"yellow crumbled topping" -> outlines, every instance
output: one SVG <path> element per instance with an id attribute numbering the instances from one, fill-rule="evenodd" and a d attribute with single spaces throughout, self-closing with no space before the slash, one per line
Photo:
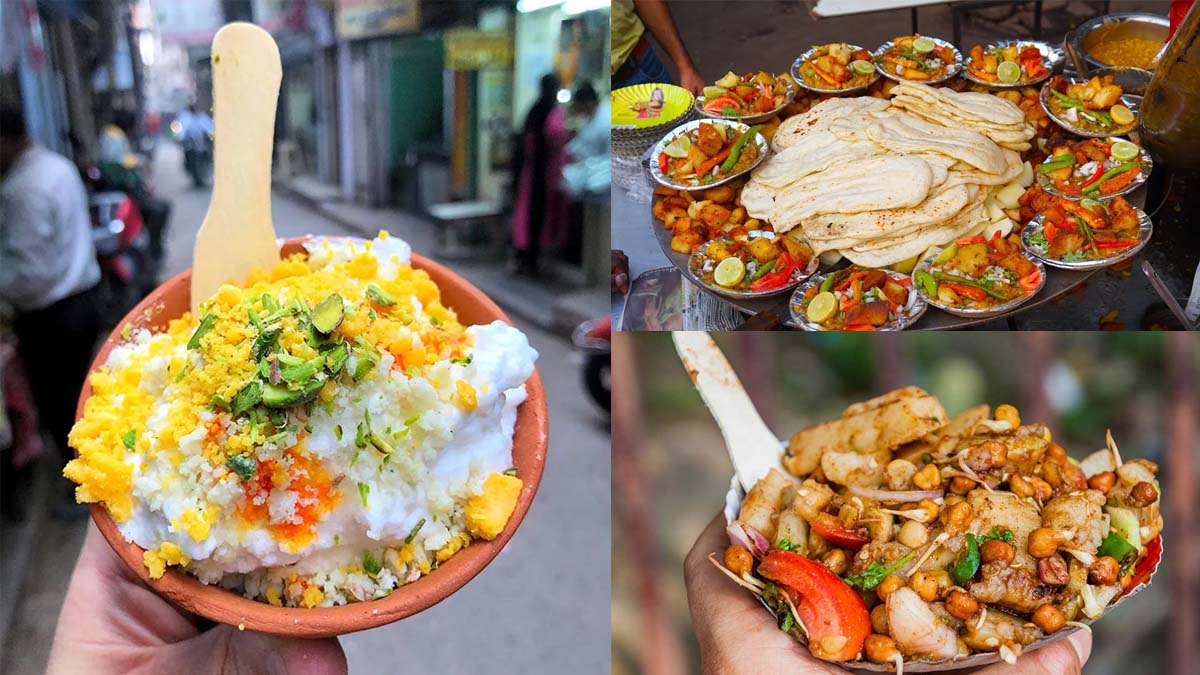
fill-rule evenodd
<path id="1" fill-rule="evenodd" d="M 435 553 L 435 558 L 439 563 L 444 562 L 450 558 L 461 549 L 470 544 L 471 540 L 470 536 L 465 533 L 459 533 Z"/>
<path id="2" fill-rule="evenodd" d="M 469 383 L 464 380 L 458 380 L 456 383 L 456 399 L 459 406 L 463 409 L 468 411 L 473 410 L 477 407 L 477 399 L 476 390 Z"/>
<path id="3" fill-rule="evenodd" d="M 275 606 L 282 606 L 282 599 L 279 590 L 273 586 L 269 586 L 266 590 L 265 597 L 268 603 Z"/>
<path id="4" fill-rule="evenodd" d="M 191 561 L 182 551 L 179 546 L 171 542 L 164 542 L 158 549 L 145 551 L 143 555 L 143 561 L 152 579 L 158 579 L 162 577 L 167 565 L 186 565 Z"/>
<path id="5" fill-rule="evenodd" d="M 410 543 L 402 546 L 399 550 L 397 556 L 397 560 L 399 564 L 406 564 L 414 559 L 414 546 Z"/>
<path id="6" fill-rule="evenodd" d="M 302 594 L 300 605 L 306 608 L 312 608 L 318 606 L 324 597 L 323 593 L 316 585 L 308 585 L 305 589 Z"/>
<path id="7" fill-rule="evenodd" d="M 523 486 L 523 482 L 515 476 L 497 473 L 492 473 L 485 480 L 482 493 L 470 497 L 465 510 L 465 519 L 468 530 L 475 537 L 491 540 L 502 532 L 514 509 Z"/>
<path id="8" fill-rule="evenodd" d="M 250 409 L 259 416 L 245 424 L 250 411 L 232 411 L 239 394 L 255 383 L 265 386 L 276 353 L 302 363 L 313 363 L 326 382 L 318 391 L 316 405 L 330 402 L 339 390 L 376 373 L 378 367 L 352 369 L 351 363 L 377 363 L 388 353 L 394 358 L 393 369 L 412 373 L 430 363 L 469 356 L 472 340 L 453 312 L 441 304 L 440 291 L 427 273 L 393 259 L 394 279 L 379 279 L 379 261 L 361 248 L 340 262 L 313 263 L 304 255 L 293 255 L 272 268 L 253 271 L 243 286 L 225 284 L 204 304 L 198 317 L 186 314 L 169 322 L 166 331 L 150 336 L 126 332 L 125 340 L 136 340 L 117 367 L 103 366 L 89 376 L 92 392 L 69 438 L 79 456 L 67 464 L 63 474 L 78 484 L 75 495 L 80 502 L 102 502 L 118 522 L 126 522 L 133 512 L 132 489 L 134 468 L 146 469 L 156 457 L 178 468 L 189 453 L 180 452 L 181 439 L 193 440 L 200 429 L 199 452 L 220 480 L 240 481 L 248 497 L 275 489 L 292 490 L 304 498 L 298 518 L 284 526 L 270 521 L 269 509 L 244 499 L 222 509 L 208 504 L 184 513 L 171 524 L 198 542 L 206 539 L 217 519 L 233 510 L 248 527 L 264 527 L 289 550 L 298 550 L 315 536 L 315 526 L 342 496 L 342 490 L 312 469 L 317 462 L 305 462 L 302 447 L 305 431 L 292 429 L 301 442 L 289 449 L 287 462 L 254 461 L 256 449 L 279 432 L 262 407 Z M 335 293 L 343 300 L 344 317 L 332 334 L 315 342 L 310 325 L 314 308 Z M 351 355 L 340 370 L 334 373 L 325 353 L 312 345 L 323 342 L 323 349 L 341 343 Z M 460 381 L 456 391 L 460 406 L 475 407 L 475 391 Z M 255 360 L 254 344 L 265 333 L 273 333 L 266 356 Z M 170 562 L 159 553 L 147 554 L 152 571 Z M 162 478 L 162 488 L 183 476 L 168 474 Z M 154 410 L 161 409 L 153 429 L 146 428 Z M 312 377 L 289 388 L 294 392 Z"/>
<path id="9" fill-rule="evenodd" d="M 194 541 L 203 541 L 208 538 L 212 523 L 194 509 L 185 510 L 178 519 L 172 520 L 172 525 L 175 529 L 185 531 Z"/>

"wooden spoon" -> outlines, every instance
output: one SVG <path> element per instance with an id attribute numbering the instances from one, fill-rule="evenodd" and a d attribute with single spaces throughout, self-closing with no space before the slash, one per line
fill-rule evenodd
<path id="1" fill-rule="evenodd" d="M 272 267 L 280 261 L 279 250 L 271 219 L 270 201 L 272 148 L 276 107 L 281 78 L 281 65 L 277 45 L 269 33 L 251 23 L 230 23 L 219 30 L 212 42 L 212 69 L 214 116 L 214 179 L 209 209 L 196 237 L 191 282 L 191 311 L 196 317 L 201 302 L 213 296 L 220 285 L 230 281 L 242 282 L 255 267 Z"/>
<path id="2" fill-rule="evenodd" d="M 784 449 L 777 437 L 768 429 L 731 366 L 719 348 L 707 333 L 677 331 L 672 334 L 677 351 L 692 379 L 721 430 L 739 482 L 747 492 L 773 468 L 782 470 L 780 460 Z"/>

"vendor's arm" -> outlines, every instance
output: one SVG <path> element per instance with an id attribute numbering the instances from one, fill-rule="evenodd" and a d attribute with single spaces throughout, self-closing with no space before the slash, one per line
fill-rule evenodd
<path id="1" fill-rule="evenodd" d="M 670 9 L 665 0 L 634 0 L 635 10 L 642 22 L 662 47 L 679 72 L 680 86 L 696 94 L 703 90 L 704 81 L 696 69 L 676 28 Z"/>

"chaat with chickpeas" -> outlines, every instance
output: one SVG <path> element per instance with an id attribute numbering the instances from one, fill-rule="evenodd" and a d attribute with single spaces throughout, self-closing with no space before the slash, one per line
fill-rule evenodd
<path id="1" fill-rule="evenodd" d="M 775 613 L 781 629 L 806 643 L 813 657 L 858 667 L 903 670 L 906 662 L 956 662 L 976 654 L 994 653 L 1009 664 L 1041 639 L 1100 617 L 1110 605 L 1147 584 L 1161 556 L 1162 517 L 1156 464 L 1144 459 L 1123 460 L 1109 432 L 1106 447 L 1080 461 L 1070 458 L 1043 424 L 1023 423 L 1013 405 L 977 406 L 951 419 L 936 398 L 915 387 L 907 387 L 848 407 L 840 418 L 804 429 L 791 438 L 778 469 L 772 469 L 749 490 L 728 527 L 731 543 L 720 560 L 714 552 L 709 559 L 735 582 L 753 592 Z"/>

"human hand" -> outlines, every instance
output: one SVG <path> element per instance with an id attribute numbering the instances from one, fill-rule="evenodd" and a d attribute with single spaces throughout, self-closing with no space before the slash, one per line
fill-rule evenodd
<path id="1" fill-rule="evenodd" d="M 714 567 L 707 558 L 710 553 L 720 554 L 728 545 L 724 515 L 718 514 L 699 536 L 685 560 L 685 581 L 691 615 L 700 650 L 703 673 L 723 673 L 791 672 L 800 675 L 846 675 L 850 672 L 833 664 L 815 658 L 791 636 L 779 630 L 769 614 L 749 592 L 735 584 Z M 1020 657 L 1015 665 L 997 664 L 976 671 L 943 671 L 944 675 L 957 675 L 968 672 L 978 675 L 1079 675 L 1091 651 L 1092 639 L 1090 630 L 1079 630 L 1063 639 Z"/>
<path id="2" fill-rule="evenodd" d="M 696 95 L 702 94 L 705 85 L 705 81 L 693 65 L 687 64 L 680 67 L 680 81 L 678 85 Z"/>
<path id="3" fill-rule="evenodd" d="M 47 673 L 135 673 L 215 672 L 226 673 L 347 673 L 347 662 L 337 638 L 315 640 L 295 638 L 282 638 L 221 625 L 203 630 L 197 625 L 202 619 L 179 610 L 148 588 L 116 555 L 91 522 L 73 574 L 58 622 Z"/>
<path id="4" fill-rule="evenodd" d="M 624 294 L 628 292 L 630 287 L 629 270 L 629 263 L 628 258 L 624 252 L 616 249 L 611 249 L 610 279 L 611 293 L 619 293 Z"/>

